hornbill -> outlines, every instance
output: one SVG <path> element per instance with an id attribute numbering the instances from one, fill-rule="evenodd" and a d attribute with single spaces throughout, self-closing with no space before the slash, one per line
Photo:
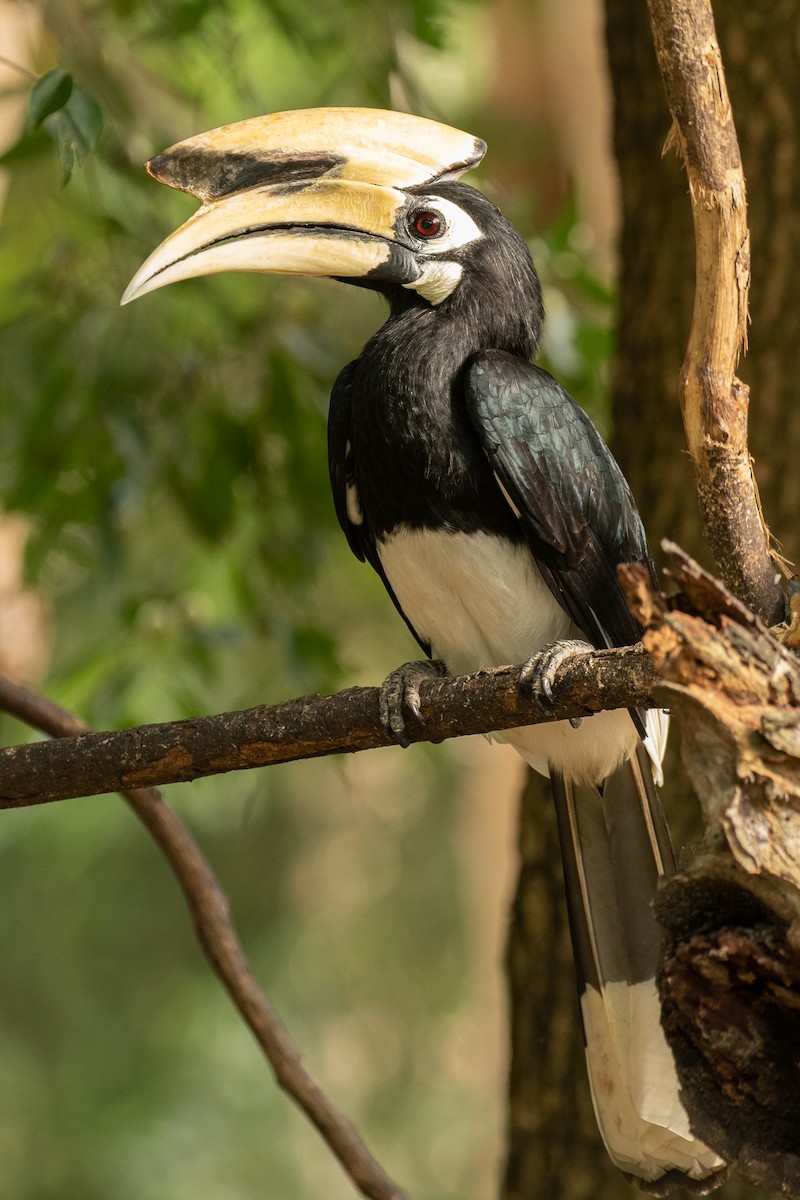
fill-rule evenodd
<path id="1" fill-rule="evenodd" d="M 636 561 L 653 569 L 644 531 L 625 479 L 591 421 L 550 375 L 532 363 L 544 314 L 539 280 L 523 239 L 490 201 L 458 179 L 484 157 L 484 142 L 442 124 L 398 113 L 358 109 L 315 109 L 257 117 L 182 141 L 146 164 L 152 177 L 199 197 L 202 207 L 154 251 L 128 286 L 123 303 L 175 281 L 227 270 L 331 277 L 380 292 L 389 303 L 389 318 L 333 385 L 329 422 L 329 466 L 337 517 L 355 555 L 373 566 L 422 650 L 450 674 L 526 661 L 522 681 L 546 706 L 553 667 L 565 656 L 587 647 L 627 646 L 641 636 L 615 579 L 618 563 Z M 662 716 L 623 710 L 507 731 L 503 735 L 536 770 L 549 774 L 556 803 L 592 1096 L 600 1129 L 611 1158 L 634 1182 L 659 1195 L 680 1184 L 704 1193 L 723 1181 L 723 1160 L 692 1135 L 681 1101 L 674 1062 L 661 1027 L 655 981 L 660 941 L 650 904 L 659 877 L 675 865 L 651 770 L 663 742 Z M 417 712 L 418 664 L 406 664 L 386 680 L 384 717 L 403 742 L 402 701 Z"/>

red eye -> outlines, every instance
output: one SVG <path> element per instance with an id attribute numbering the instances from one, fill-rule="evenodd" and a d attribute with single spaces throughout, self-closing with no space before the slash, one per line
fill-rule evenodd
<path id="1" fill-rule="evenodd" d="M 444 222 L 441 216 L 437 212 L 427 210 L 418 213 L 413 220 L 413 229 L 418 236 L 424 238 L 433 238 L 440 234 L 443 230 L 444 226 Z"/>

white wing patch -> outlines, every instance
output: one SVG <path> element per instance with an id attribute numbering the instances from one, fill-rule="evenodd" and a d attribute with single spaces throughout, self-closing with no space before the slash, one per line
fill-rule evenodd
<path id="1" fill-rule="evenodd" d="M 493 472 L 495 480 L 497 483 L 505 499 L 506 500 L 515 516 L 519 519 L 521 516 L 521 512 L 511 498 L 505 487 L 496 472 Z"/>
<path id="2" fill-rule="evenodd" d="M 361 506 L 359 497 L 354 483 L 348 481 L 346 484 L 346 513 L 349 521 L 354 525 L 359 525 L 363 524 L 363 512 Z M 351 444 L 349 439 L 346 444 L 345 453 L 345 462 L 348 463 L 351 457 Z"/>

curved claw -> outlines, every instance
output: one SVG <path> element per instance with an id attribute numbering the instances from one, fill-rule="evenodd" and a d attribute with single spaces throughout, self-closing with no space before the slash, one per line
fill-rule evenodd
<path id="1" fill-rule="evenodd" d="M 561 640 L 546 646 L 526 662 L 521 669 L 518 682 L 521 693 L 527 698 L 532 698 L 543 713 L 548 714 L 551 710 L 553 702 L 553 685 L 557 669 L 568 659 L 581 655 L 594 649 L 589 643 L 578 640 Z M 574 718 L 579 723 L 582 718 Z"/>
<path id="2" fill-rule="evenodd" d="M 405 749 L 410 743 L 406 731 L 406 724 L 403 709 L 407 708 L 420 723 L 425 723 L 422 714 L 419 687 L 423 681 L 441 677 L 447 673 L 445 664 L 439 660 L 406 663 L 389 673 L 380 688 L 379 705 L 381 723 L 389 735 Z"/>

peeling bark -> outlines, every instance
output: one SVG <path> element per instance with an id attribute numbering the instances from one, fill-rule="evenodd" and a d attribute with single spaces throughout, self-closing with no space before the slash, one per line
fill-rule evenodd
<path id="1" fill-rule="evenodd" d="M 747 443 L 748 389 L 736 376 L 739 357 L 746 347 L 750 274 L 750 248 L 744 175 L 711 7 L 707 0 L 648 0 L 655 49 L 673 120 L 670 142 L 678 149 L 686 167 L 695 229 L 696 259 L 696 291 L 690 335 L 680 379 L 680 399 L 688 448 L 694 463 L 703 530 L 724 583 L 769 622 L 782 616 L 783 602 L 769 548 L 769 536 L 761 512 Z"/>
<path id="2" fill-rule="evenodd" d="M 796 1198 L 800 1191 L 800 663 L 760 620 L 674 545 L 665 548 L 677 563 L 678 594 L 667 600 L 653 594 L 645 577 L 634 568 L 621 568 L 627 592 L 639 619 L 648 625 L 643 639 L 665 684 L 656 692 L 681 726 L 683 760 L 701 804 L 708 833 L 660 890 L 656 913 L 666 932 L 665 958 L 659 980 L 667 1034 L 674 1051 L 693 1131 L 716 1148 L 746 1180 Z"/>

